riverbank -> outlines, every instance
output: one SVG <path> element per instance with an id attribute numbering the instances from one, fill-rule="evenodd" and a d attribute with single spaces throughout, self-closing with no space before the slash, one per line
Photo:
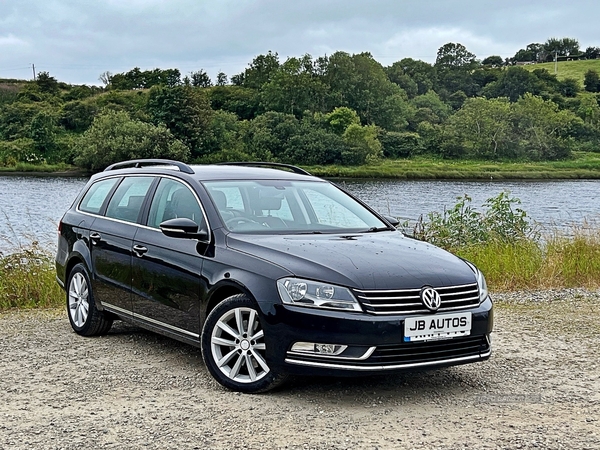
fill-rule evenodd
<path id="1" fill-rule="evenodd" d="M 62 177 L 79 176 L 85 176 L 89 174 L 86 170 L 65 163 L 55 164 L 41 164 L 19 163 L 14 166 L 6 167 L 0 166 L 0 176 L 58 176 Z"/>
<path id="2" fill-rule="evenodd" d="M 586 152 L 574 152 L 570 159 L 557 161 L 527 162 L 501 161 L 450 160 L 424 156 L 402 159 L 385 159 L 373 164 L 357 166 L 326 165 L 322 166 L 302 166 L 312 174 L 322 177 L 399 179 L 424 180 L 521 180 L 600 179 L 600 153 Z M 21 163 L 13 167 L 0 167 L 0 175 L 80 176 L 90 175 L 86 170 L 65 164 L 53 165 L 38 165 Z"/>
<path id="3" fill-rule="evenodd" d="M 535 162 L 516 162 L 508 161 L 502 162 L 463 160 L 448 160 L 429 157 L 416 157 L 408 159 L 386 160 L 374 164 L 358 166 L 341 166 L 337 165 L 321 166 L 306 166 L 305 168 L 312 174 L 323 177 L 362 178 L 416 179 L 431 180 L 523 180 L 568 179 L 600 179 L 600 153 L 582 152 L 574 152 L 573 157 L 568 160 Z"/>

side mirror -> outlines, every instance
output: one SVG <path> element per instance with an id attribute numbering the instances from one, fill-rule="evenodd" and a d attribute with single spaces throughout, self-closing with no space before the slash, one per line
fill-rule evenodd
<path id="1" fill-rule="evenodd" d="M 208 241 L 208 232 L 204 229 L 199 230 L 198 224 L 197 224 L 192 220 L 188 218 L 175 218 L 162 222 L 159 226 L 163 234 L 169 237 L 178 238 L 197 239 L 203 241 Z"/>
<path id="2" fill-rule="evenodd" d="M 396 218 L 391 216 L 385 215 L 382 216 L 389 222 L 389 223 L 395 227 L 397 227 L 400 223 L 400 221 Z"/>

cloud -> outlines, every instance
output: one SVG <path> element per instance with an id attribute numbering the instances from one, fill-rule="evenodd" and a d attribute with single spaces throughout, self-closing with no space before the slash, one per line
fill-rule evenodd
<path id="1" fill-rule="evenodd" d="M 8 67 L 24 67 L 32 63 L 61 80 L 73 83 L 97 83 L 98 74 L 105 71 L 122 72 L 137 66 L 143 69 L 177 67 L 184 73 L 202 68 L 214 77 L 220 69 L 230 76 L 241 72 L 255 56 L 271 50 L 279 53 L 281 59 L 308 53 L 316 57 L 340 50 L 352 53 L 368 51 L 385 66 L 406 56 L 433 62 L 438 48 L 448 42 L 460 42 L 481 59 L 493 54 L 508 57 L 531 42 L 543 42 L 551 36 L 577 38 L 583 46 L 600 45 L 596 22 L 600 12 L 600 3 L 589 0 L 505 0 L 501 2 L 474 0 L 434 0 L 420 1 L 376 0 L 368 2 L 360 0 L 305 0 L 301 2 L 273 0 L 55 0 L 19 0 L 19 2 L 0 2 L 0 78 Z M 30 71 L 25 70 L 18 75 L 27 78 Z"/>

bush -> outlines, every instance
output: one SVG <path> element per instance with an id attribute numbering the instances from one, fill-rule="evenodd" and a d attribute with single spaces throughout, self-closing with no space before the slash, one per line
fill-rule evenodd
<path id="1" fill-rule="evenodd" d="M 190 150 L 178 140 L 162 125 L 156 126 L 136 120 L 131 119 L 126 112 L 109 110 L 97 116 L 90 127 L 79 140 L 79 154 L 73 162 L 77 165 L 95 171 L 103 170 L 110 164 L 124 160 L 143 158 L 160 158 L 175 159 L 185 161 L 190 158 Z"/>
<path id="2" fill-rule="evenodd" d="M 521 242 L 538 238 L 537 232 L 528 219 L 525 211 L 519 208 L 512 208 L 520 203 L 520 199 L 511 198 L 507 192 L 501 192 L 498 196 L 488 199 L 483 206 L 487 208 L 484 212 L 477 211 L 471 205 L 471 198 L 467 195 L 457 198 L 458 202 L 454 207 L 441 213 L 435 212 L 429 213 L 426 219 L 421 217 L 414 227 L 413 232 L 414 237 L 424 240 L 451 251 L 457 250 L 492 242 L 497 242 L 509 244 L 520 244 Z"/>

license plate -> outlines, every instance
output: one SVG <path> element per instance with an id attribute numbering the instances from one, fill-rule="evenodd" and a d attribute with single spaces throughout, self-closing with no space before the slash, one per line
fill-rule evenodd
<path id="1" fill-rule="evenodd" d="M 449 339 L 457 337 L 470 335 L 472 320 L 472 315 L 470 311 L 465 313 L 445 314 L 437 314 L 425 316 L 412 317 L 405 319 L 404 326 L 404 342 L 422 341 L 442 339 Z"/>

